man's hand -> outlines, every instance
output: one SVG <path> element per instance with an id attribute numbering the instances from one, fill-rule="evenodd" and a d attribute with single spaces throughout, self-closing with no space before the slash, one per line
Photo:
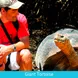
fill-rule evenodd
<path id="1" fill-rule="evenodd" d="M 4 53 L 6 46 L 2 45 L 0 45 L 0 71 L 3 71 L 5 69 L 6 59 L 6 55 L 7 55 L 5 51 Z"/>
<path id="2" fill-rule="evenodd" d="M 0 64 L 5 63 L 6 63 L 6 56 L 10 54 L 11 50 L 8 46 L 2 45 L 0 45 Z"/>

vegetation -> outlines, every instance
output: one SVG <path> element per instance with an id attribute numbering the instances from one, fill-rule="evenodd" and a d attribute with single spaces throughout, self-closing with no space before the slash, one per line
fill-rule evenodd
<path id="1" fill-rule="evenodd" d="M 30 33 L 30 48 L 33 53 L 35 53 L 37 49 L 37 48 L 40 43 L 47 35 L 52 33 L 62 28 L 72 28 L 76 29 L 78 28 L 77 24 L 78 26 L 78 0 L 19 0 L 25 3 L 20 9 L 19 12 L 20 10 L 20 12 L 25 14 L 28 20 Z"/>

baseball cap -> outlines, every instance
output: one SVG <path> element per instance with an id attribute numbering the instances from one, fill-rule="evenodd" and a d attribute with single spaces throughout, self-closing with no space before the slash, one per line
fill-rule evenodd
<path id="1" fill-rule="evenodd" d="M 16 0 L 0 0 L 0 8 L 5 7 L 12 8 L 13 9 L 17 9 L 21 7 L 24 3 L 20 1 Z"/>

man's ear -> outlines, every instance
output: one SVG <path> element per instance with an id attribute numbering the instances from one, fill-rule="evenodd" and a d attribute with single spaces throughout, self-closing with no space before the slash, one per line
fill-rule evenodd
<path id="1" fill-rule="evenodd" d="M 6 11 L 4 8 L 1 8 L 1 12 L 3 15 Z"/>

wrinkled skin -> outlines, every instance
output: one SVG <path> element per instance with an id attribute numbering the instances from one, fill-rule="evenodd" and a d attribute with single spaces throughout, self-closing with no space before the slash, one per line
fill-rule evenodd
<path id="1" fill-rule="evenodd" d="M 58 34 L 55 38 L 54 40 L 56 45 L 59 49 L 61 49 L 62 52 L 66 55 L 70 55 L 71 50 L 74 51 L 74 50 L 71 44 L 70 45 L 70 40 L 66 37 L 62 35 Z"/>
<path id="2" fill-rule="evenodd" d="M 54 41 L 56 45 L 61 51 L 58 53 L 52 56 L 47 59 L 43 68 L 44 72 L 46 70 L 50 70 L 48 71 L 53 70 L 78 70 L 78 55 L 76 51 L 78 51 L 74 49 L 71 44 L 69 39 L 66 37 L 62 35 L 59 34 L 55 36 L 57 37 L 54 38 Z M 51 61 L 52 61 L 52 62 L 51 63 Z"/>
<path id="3" fill-rule="evenodd" d="M 55 70 L 71 70 L 75 69 L 73 70 L 78 70 L 78 68 L 76 66 L 78 65 L 77 63 L 77 59 L 78 57 L 76 57 L 75 56 L 75 60 L 74 59 L 72 63 L 70 66 L 69 60 L 67 56 L 68 56 L 72 53 L 69 53 L 72 51 L 73 53 L 78 52 L 78 33 L 77 35 L 78 31 L 78 30 L 67 28 L 69 29 L 63 29 L 56 31 L 56 32 L 49 35 L 41 42 L 37 50 L 36 56 L 35 58 L 36 66 L 40 69 L 41 67 L 41 70 L 52 70 L 50 71 Z M 61 35 L 57 35 L 57 38 L 56 36 L 55 38 L 56 34 L 63 34 Z M 67 49 L 64 48 L 66 47 Z M 74 54 L 74 56 L 76 55 Z M 73 57 L 73 55 L 71 56 Z M 73 64 L 73 68 L 72 66 Z M 60 39 L 57 39 L 58 38 Z"/>

